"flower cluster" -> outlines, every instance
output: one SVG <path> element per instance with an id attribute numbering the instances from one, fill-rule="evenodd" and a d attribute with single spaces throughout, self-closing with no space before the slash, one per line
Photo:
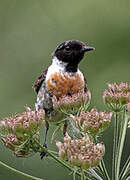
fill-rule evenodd
<path id="1" fill-rule="evenodd" d="M 89 104 L 91 99 L 91 95 L 90 91 L 86 91 L 88 92 L 81 92 L 74 94 L 70 96 L 71 95 L 66 96 L 62 96 L 62 97 L 58 99 L 57 99 L 54 95 L 53 100 L 54 109 L 60 111 L 68 113 L 72 112 L 72 110 L 75 110 L 76 112 L 78 111 L 80 107 L 82 107 L 86 109 L 87 108 Z"/>
<path id="2" fill-rule="evenodd" d="M 63 160 L 65 160 L 66 157 L 71 165 L 80 167 L 86 170 L 91 167 L 93 167 L 97 166 L 100 162 L 105 152 L 105 148 L 103 142 L 95 144 L 92 142 L 90 140 L 88 136 L 84 136 L 83 138 L 79 139 L 71 139 L 71 137 L 70 136 L 66 136 L 65 138 L 64 136 L 64 143 L 57 141 L 56 144 L 59 149 L 59 157 Z"/>
<path id="3" fill-rule="evenodd" d="M 89 133 L 93 135 L 95 135 L 102 132 L 103 131 L 107 128 L 110 122 L 112 116 L 112 112 L 98 112 L 98 111 L 95 107 L 93 108 L 92 108 L 90 112 L 81 111 L 80 115 L 79 116 L 75 116 L 71 115 L 71 117 L 74 121 L 76 125 L 79 129 L 85 133 Z"/>
<path id="4" fill-rule="evenodd" d="M 0 121 L 0 129 L 1 139 L 7 148 L 12 149 L 10 150 L 14 151 L 14 154 L 19 157 L 23 157 L 27 155 L 31 152 L 34 152 L 36 148 L 34 143 L 33 141 L 34 139 L 39 140 L 39 135 L 38 131 L 43 121 L 45 113 L 44 110 L 34 111 L 33 111 L 29 108 L 28 107 L 28 111 L 24 112 L 21 114 L 17 114 L 14 116 L 7 117 Z"/>
<path id="5" fill-rule="evenodd" d="M 105 103 L 106 104 L 114 111 L 118 111 L 123 110 L 121 109 L 125 106 L 124 105 L 128 104 L 129 101 L 130 103 L 130 84 L 126 83 L 122 83 L 124 82 L 121 83 L 118 85 L 115 83 L 110 84 L 110 83 L 107 84 L 109 89 L 110 90 L 105 90 L 104 92 L 103 99 Z"/>

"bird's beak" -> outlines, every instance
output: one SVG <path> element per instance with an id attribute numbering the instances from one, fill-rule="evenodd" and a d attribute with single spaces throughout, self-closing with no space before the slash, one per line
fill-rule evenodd
<path id="1" fill-rule="evenodd" d="M 90 46 L 85 46 L 83 49 L 84 52 L 91 51 L 91 50 L 95 50 L 95 48 Z"/>

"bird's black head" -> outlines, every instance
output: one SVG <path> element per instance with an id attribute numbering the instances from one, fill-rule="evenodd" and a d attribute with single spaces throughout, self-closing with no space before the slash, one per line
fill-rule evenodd
<path id="1" fill-rule="evenodd" d="M 67 65 L 66 70 L 69 71 L 73 72 L 77 71 L 77 69 L 79 62 L 83 59 L 84 55 L 87 51 L 94 50 L 94 48 L 89 46 L 87 46 L 82 42 L 78 40 L 69 40 L 67 41 L 66 41 L 60 44 L 56 49 L 53 54 L 54 57 L 55 55 L 58 59 L 59 60 L 63 62 L 67 63 Z"/>

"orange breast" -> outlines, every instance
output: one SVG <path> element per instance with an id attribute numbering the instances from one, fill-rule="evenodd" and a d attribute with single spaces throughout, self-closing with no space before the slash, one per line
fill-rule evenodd
<path id="1" fill-rule="evenodd" d="M 52 91 L 55 96 L 60 97 L 64 95 L 66 95 L 70 93 L 71 94 L 73 94 L 78 93 L 78 92 L 83 90 L 85 85 L 83 80 L 81 74 L 76 73 L 72 76 L 68 75 L 69 74 L 62 75 L 61 73 L 57 72 L 53 74 L 52 74 L 48 80 L 46 82 L 47 88 L 51 91 Z"/>

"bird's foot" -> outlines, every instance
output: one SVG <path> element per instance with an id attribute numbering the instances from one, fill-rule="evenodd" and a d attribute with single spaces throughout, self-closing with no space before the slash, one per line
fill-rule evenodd
<path id="1" fill-rule="evenodd" d="M 41 159 L 44 159 L 42 158 L 46 156 L 47 158 L 47 155 L 45 151 L 43 149 L 40 154 Z M 44 144 L 43 147 L 47 149 L 47 144 Z"/>

